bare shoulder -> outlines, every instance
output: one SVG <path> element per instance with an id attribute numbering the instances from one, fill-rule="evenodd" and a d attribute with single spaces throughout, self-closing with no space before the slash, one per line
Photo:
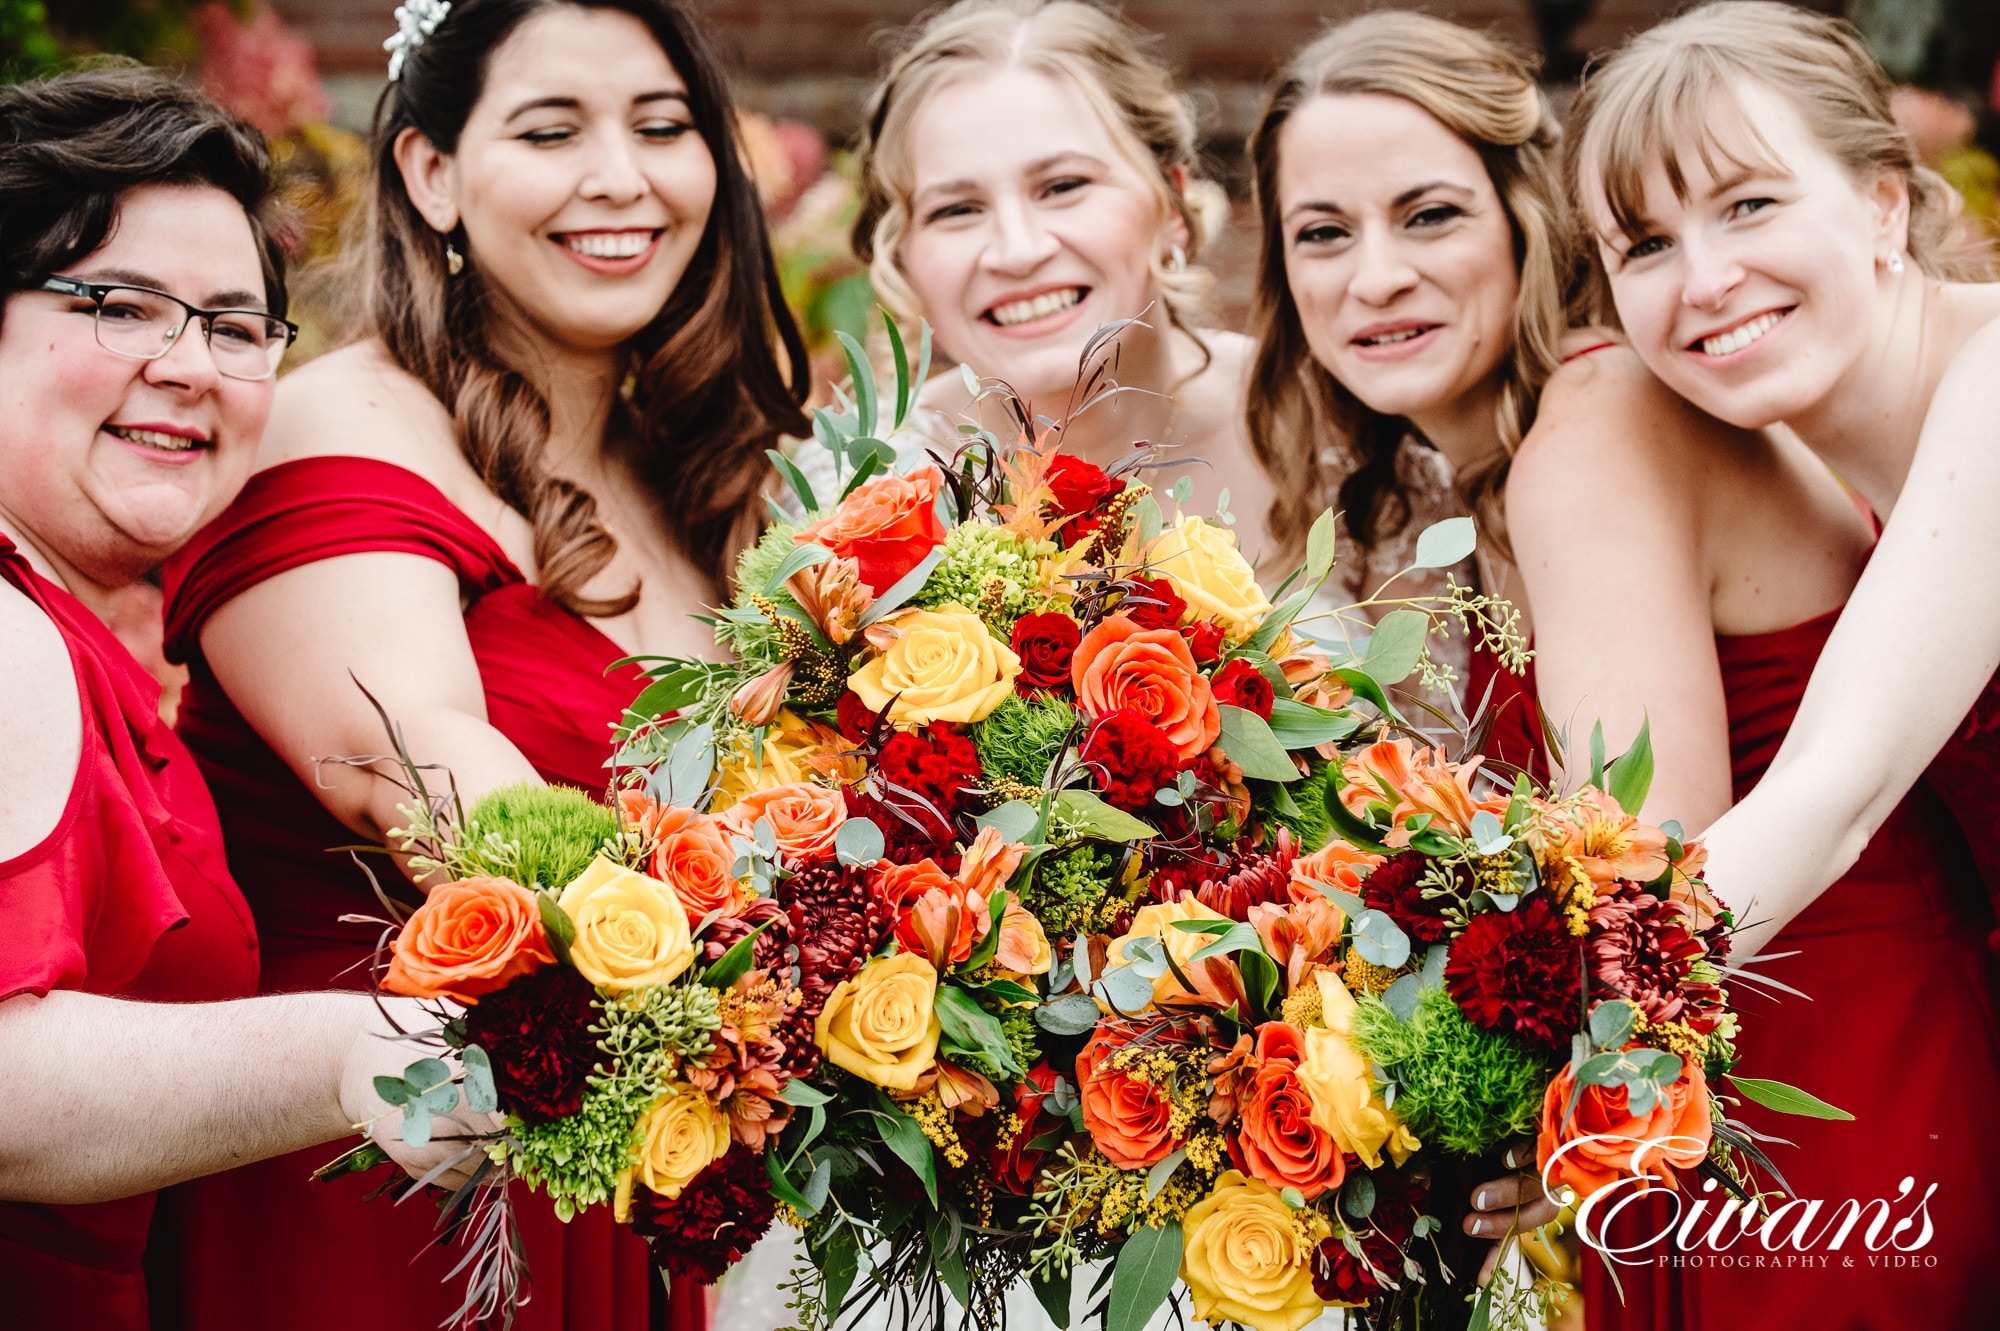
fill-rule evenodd
<path id="1" fill-rule="evenodd" d="M 8 758 L 0 767 L 0 862 L 38 846 L 57 826 L 74 784 L 81 752 L 81 709 L 73 666 L 60 631 L 33 602 L 7 582 L 0 581 L 0 704 L 0 749 Z"/>
<path id="2" fill-rule="evenodd" d="M 1658 482 L 1670 477 L 1692 477 L 1720 458 L 1741 454 L 1756 435 L 1734 428 L 1698 410 L 1657 378 L 1628 346 L 1615 342 L 1560 365 L 1543 390 L 1534 425 L 1522 443 L 1509 482 L 1525 477 L 1538 484 L 1544 473 L 1580 473 L 1580 477 L 1601 479 L 1609 475 L 1646 476 Z"/>
<path id="3" fill-rule="evenodd" d="M 450 413 L 424 385 L 395 362 L 377 342 L 363 341 L 329 352 L 281 379 L 259 458 L 259 470 L 302 458 L 320 456 L 361 456 L 392 462 L 439 482 L 438 470 L 448 473 L 453 462 L 463 469 Z"/>

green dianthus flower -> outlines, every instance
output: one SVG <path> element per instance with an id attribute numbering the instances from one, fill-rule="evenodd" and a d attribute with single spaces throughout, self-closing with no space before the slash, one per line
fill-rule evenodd
<path id="1" fill-rule="evenodd" d="M 990 782 L 1005 777 L 1023 786 L 1041 787 L 1051 762 L 1061 751 L 1075 723 L 1076 713 L 1068 703 L 1051 697 L 1023 698 L 1017 695 L 1008 698 L 974 728 L 974 740 L 984 774 Z"/>

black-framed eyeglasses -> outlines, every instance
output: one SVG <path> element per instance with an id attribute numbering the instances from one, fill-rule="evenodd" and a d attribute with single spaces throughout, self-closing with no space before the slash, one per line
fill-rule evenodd
<path id="1" fill-rule="evenodd" d="M 170 352 L 191 321 L 199 319 L 218 373 L 232 378 L 255 381 L 272 377 L 299 330 L 295 324 L 260 311 L 236 309 L 205 311 L 165 292 L 137 286 L 93 283 L 65 277 L 49 277 L 37 289 L 92 301 L 97 343 L 115 354 L 141 360 L 155 360 Z"/>

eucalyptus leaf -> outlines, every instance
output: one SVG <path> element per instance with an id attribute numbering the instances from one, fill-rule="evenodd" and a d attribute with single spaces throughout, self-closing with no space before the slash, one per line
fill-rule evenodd
<path id="1" fill-rule="evenodd" d="M 1139 543 L 1142 550 L 1152 545 L 1160 536 L 1164 527 L 1164 518 L 1157 501 L 1149 494 L 1139 500 L 1134 506 L 1138 524 Z"/>
<path id="2" fill-rule="evenodd" d="M 1187 1150 L 1185 1146 L 1177 1148 L 1148 1169 L 1143 1201 L 1149 1204 L 1167 1184 L 1187 1156 Z"/>
<path id="3" fill-rule="evenodd" d="M 1423 987 L 1422 979 L 1417 975 L 1404 975 L 1395 980 L 1382 994 L 1382 1001 L 1401 1022 L 1408 1023 L 1413 1019 Z"/>
<path id="4" fill-rule="evenodd" d="M 852 867 L 868 867 L 881 859 L 885 851 L 885 838 L 879 827 L 871 819 L 863 817 L 850 817 L 841 824 L 835 836 L 836 857 L 840 863 Z"/>
<path id="5" fill-rule="evenodd" d="M 1768 1079 L 1740 1077 L 1730 1074 L 1724 1074 L 1731 1085 L 1748 1099 L 1773 1111 L 1821 1119 L 1849 1121 L 1855 1116 L 1787 1083 Z"/>
<path id="6" fill-rule="evenodd" d="M 1010 800 L 976 817 L 975 824 L 981 827 L 993 827 L 999 831 L 1004 840 L 1010 843 L 1028 843 L 1041 816 L 1035 805 L 1021 800 Z"/>
<path id="7" fill-rule="evenodd" d="M 1181 1223 L 1176 1220 L 1156 1229 L 1143 1224 L 1120 1249 L 1113 1270 L 1109 1302 L 1106 1310 L 1104 1331 L 1144 1331 L 1171 1292 L 1181 1265 L 1184 1243 Z"/>
<path id="8" fill-rule="evenodd" d="M 472 1113 L 493 1113 L 498 1111 L 499 1106 L 490 1057 L 483 1048 L 475 1044 L 464 1046 L 460 1056 L 464 1072 L 463 1084 L 466 1106 Z"/>
<path id="9" fill-rule="evenodd" d="M 1631 1038 L 1638 1014 L 1635 1005 L 1621 999 L 1613 999 L 1601 1003 L 1591 1012 L 1588 1024 L 1592 1041 L 1598 1049 L 1620 1050 Z"/>
<path id="10" fill-rule="evenodd" d="M 1420 611 L 1401 609 L 1388 613 L 1377 625 L 1371 637 L 1362 665 L 1367 674 L 1385 689 L 1401 682 L 1415 670 L 1423 654 L 1430 625 L 1429 617 Z"/>
<path id="11" fill-rule="evenodd" d="M 1305 582 L 1310 586 L 1316 586 L 1323 581 L 1334 565 L 1337 551 L 1337 516 L 1332 509 L 1326 509 L 1315 520 L 1309 532 L 1306 548 Z"/>
<path id="12" fill-rule="evenodd" d="M 1410 937 L 1386 913 L 1371 908 L 1364 911 L 1353 920 L 1352 944 L 1363 959 L 1374 965 L 1390 969 L 1399 968 L 1407 962 L 1411 949 Z"/>
<path id="13" fill-rule="evenodd" d="M 1128 843 L 1152 838 L 1157 835 L 1156 829 L 1143 821 L 1108 804 L 1096 796 L 1081 790 L 1069 789 L 1058 792 L 1054 798 L 1053 809 L 1067 823 L 1075 827 L 1084 835 L 1112 842 Z"/>
<path id="14" fill-rule="evenodd" d="M 1154 991 L 1152 983 L 1129 966 L 1115 966 L 1109 968 L 1093 987 L 1093 994 L 1119 1012 L 1131 1014 L 1141 1011 L 1151 1003 Z"/>
<path id="15" fill-rule="evenodd" d="M 1420 534 L 1416 546 L 1413 564 L 1415 568 L 1441 569 L 1455 566 L 1473 553 L 1477 543 L 1476 525 L 1469 517 L 1453 517 L 1431 525 Z"/>
<path id="16" fill-rule="evenodd" d="M 1221 726 L 1220 744 L 1230 761 L 1240 766 L 1245 777 L 1282 782 L 1298 781 L 1301 776 L 1296 765 L 1268 725 L 1253 711 L 1225 704 L 1219 707 Z"/>

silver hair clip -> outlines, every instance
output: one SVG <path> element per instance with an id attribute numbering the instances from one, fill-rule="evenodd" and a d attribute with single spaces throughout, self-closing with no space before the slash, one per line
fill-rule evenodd
<path id="1" fill-rule="evenodd" d="M 452 7 L 449 0 L 408 0 L 393 11 L 399 30 L 382 44 L 389 53 L 388 78 L 391 82 L 398 80 L 407 56 L 435 32 L 448 15 Z"/>

